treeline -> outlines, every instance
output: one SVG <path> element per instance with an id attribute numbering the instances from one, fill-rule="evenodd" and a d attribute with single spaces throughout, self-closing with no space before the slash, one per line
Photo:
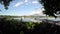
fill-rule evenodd
<path id="1" fill-rule="evenodd" d="M 17 16 L 5 15 L 0 15 L 0 17 L 4 17 L 13 18 L 21 18 L 23 16 Z"/>
<path id="2" fill-rule="evenodd" d="M 28 22 L 24 22 L 12 19 L 13 20 L 6 20 L 6 18 L 0 18 L 0 34 L 60 34 L 60 26 L 58 26 L 54 24 L 53 25 L 48 23 L 38 22 L 39 23 Z"/>

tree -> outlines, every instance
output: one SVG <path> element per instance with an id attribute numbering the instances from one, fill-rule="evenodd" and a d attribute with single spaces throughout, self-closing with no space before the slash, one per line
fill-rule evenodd
<path id="1" fill-rule="evenodd" d="M 58 16 L 55 16 L 60 14 L 60 0 L 39 0 L 39 1 L 44 7 L 45 11 L 43 11 L 44 14 L 55 17 L 56 18 Z"/>
<path id="2" fill-rule="evenodd" d="M 7 10 L 9 5 L 12 0 L 0 0 L 0 4 L 3 5 L 4 5 L 5 9 Z"/>

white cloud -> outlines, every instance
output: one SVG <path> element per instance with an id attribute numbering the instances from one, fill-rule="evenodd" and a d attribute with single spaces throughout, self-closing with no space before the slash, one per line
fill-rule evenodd
<path id="1" fill-rule="evenodd" d="M 23 2 L 17 2 L 15 5 L 15 7 L 17 7 L 23 4 Z"/>
<path id="2" fill-rule="evenodd" d="M 28 0 L 25 0 L 25 2 L 28 2 Z"/>
<path id="3" fill-rule="evenodd" d="M 43 15 L 44 15 L 42 11 L 44 11 L 44 9 L 39 9 L 35 11 L 34 11 L 29 15 L 32 15 L 37 14 L 42 16 Z"/>
<path id="4" fill-rule="evenodd" d="M 33 5 L 34 4 L 38 3 L 38 1 L 32 1 Z"/>

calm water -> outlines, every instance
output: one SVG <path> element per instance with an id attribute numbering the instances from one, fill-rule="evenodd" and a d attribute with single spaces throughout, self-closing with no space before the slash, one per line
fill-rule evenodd
<path id="1" fill-rule="evenodd" d="M 21 19 L 26 22 L 38 22 L 43 20 L 46 19 L 54 21 L 60 21 L 60 18 L 55 18 L 57 19 L 53 18 L 35 18 L 37 19 L 33 18 L 15 18 L 13 19 L 21 20 Z"/>
<path id="2" fill-rule="evenodd" d="M 27 22 L 37 22 L 39 21 L 31 18 L 22 18 L 22 21 Z M 21 18 L 15 18 L 13 19 L 21 20 Z"/>

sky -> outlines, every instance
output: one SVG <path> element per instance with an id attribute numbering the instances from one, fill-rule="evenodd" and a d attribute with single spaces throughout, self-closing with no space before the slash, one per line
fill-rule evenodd
<path id="1" fill-rule="evenodd" d="M 42 7 L 44 7 L 37 1 L 39 0 L 13 0 L 10 4 L 8 8 L 10 9 L 6 10 L 5 10 L 3 6 L 3 5 L 0 4 L 0 9 L 3 11 L 0 11 L 0 14 L 3 15 L 12 15 L 16 16 L 29 15 L 38 14 L 43 15 L 42 11 L 43 11 Z"/>

